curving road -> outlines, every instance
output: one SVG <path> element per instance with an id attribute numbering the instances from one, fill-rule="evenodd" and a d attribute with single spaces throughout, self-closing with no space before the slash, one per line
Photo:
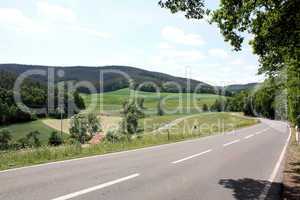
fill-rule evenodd
<path id="1" fill-rule="evenodd" d="M 211 200 L 218 199 L 237 199 L 241 200 L 254 199 L 279 199 L 282 165 L 286 146 L 289 139 L 289 129 L 286 123 L 263 119 L 261 124 L 220 135 L 177 143 L 132 151 L 48 164 L 0 172 L 0 200 L 7 200 L 63 200 L 72 199 L 97 200 L 101 199 L 120 200 L 128 199 L 133 200 L 145 200 L 149 199 L 158 200 L 176 199 L 180 200 L 205 199 Z"/>

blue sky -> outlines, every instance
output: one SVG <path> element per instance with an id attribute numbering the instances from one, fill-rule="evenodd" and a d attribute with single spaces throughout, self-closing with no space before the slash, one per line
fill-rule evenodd
<path id="1" fill-rule="evenodd" d="M 205 21 L 188 20 L 181 14 L 172 15 L 168 10 L 162 9 L 157 4 L 158 0 L 91 0 L 87 1 L 81 0 L 0 0 L 0 63 L 13 63 L 68 66 L 77 65 L 93 66 L 112 65 L 128 65 L 153 71 L 157 71 L 178 76 L 185 76 L 186 66 L 190 69 L 192 78 L 210 83 L 214 85 L 221 85 L 261 81 L 264 77 L 256 75 L 258 67 L 257 57 L 253 53 L 246 42 L 242 52 L 234 52 L 229 44 L 224 42 L 223 38 L 216 26 L 210 25 Z M 218 0 L 209 0 L 208 7 L 215 8 L 218 4 Z"/>

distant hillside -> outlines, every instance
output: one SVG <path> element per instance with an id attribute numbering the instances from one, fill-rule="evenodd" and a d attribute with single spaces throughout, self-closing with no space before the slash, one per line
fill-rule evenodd
<path id="1" fill-rule="evenodd" d="M 232 93 L 237 93 L 243 91 L 247 91 L 253 89 L 260 84 L 258 83 L 250 83 L 248 84 L 240 84 L 230 85 L 225 87 L 226 90 Z"/>
<path id="2" fill-rule="evenodd" d="M 42 70 L 46 72 L 50 69 L 54 70 L 56 75 L 59 69 L 64 71 L 64 77 L 60 78 L 57 76 L 54 78 L 56 83 L 63 81 L 72 81 L 76 82 L 83 81 L 88 81 L 92 83 L 96 88 L 97 92 L 101 91 L 100 86 L 100 72 L 105 70 L 118 71 L 127 74 L 132 79 L 134 83 L 134 87 L 138 87 L 142 83 L 148 82 L 152 82 L 158 85 L 162 91 L 167 92 L 178 92 L 177 88 L 171 85 L 163 85 L 164 83 L 169 82 L 175 82 L 181 86 L 184 93 L 187 89 L 187 79 L 173 76 L 161 73 L 149 71 L 131 67 L 123 66 L 113 66 L 95 67 L 79 66 L 69 67 L 28 65 L 10 64 L 0 64 L 0 70 L 2 70 L 13 73 L 17 75 L 29 70 Z M 110 91 L 114 91 L 120 89 L 129 87 L 129 82 L 124 77 L 119 74 L 115 73 L 105 73 L 104 78 L 104 82 L 103 86 L 105 92 Z M 198 81 L 194 80 L 190 80 L 191 86 L 191 91 L 195 91 L 197 89 L 197 92 L 202 93 L 208 93 L 212 94 L 216 93 L 215 88 L 208 84 Z M 47 76 L 32 76 L 31 79 L 38 81 L 45 84 L 47 83 Z M 146 91 L 150 91 L 155 90 L 151 84 L 145 84 L 141 90 Z M 89 92 L 85 89 L 81 87 L 80 92 Z M 201 88 L 195 88 L 199 85 L 201 85 Z"/>

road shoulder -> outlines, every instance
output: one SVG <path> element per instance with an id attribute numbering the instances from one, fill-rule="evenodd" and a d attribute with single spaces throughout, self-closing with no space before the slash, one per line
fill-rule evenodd
<path id="1" fill-rule="evenodd" d="M 295 141 L 295 130 L 293 130 L 292 133 L 292 138 L 290 142 L 287 154 L 287 158 L 286 160 L 283 178 L 283 199 L 292 200 L 296 200 L 300 199 L 300 145 L 297 145 Z"/>

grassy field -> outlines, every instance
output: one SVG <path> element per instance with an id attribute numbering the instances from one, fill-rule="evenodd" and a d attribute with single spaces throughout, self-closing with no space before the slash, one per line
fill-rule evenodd
<path id="1" fill-rule="evenodd" d="M 47 144 L 50 134 L 54 131 L 56 130 L 46 125 L 41 121 L 43 120 L 37 120 L 35 121 L 25 123 L 21 123 L 3 127 L 0 127 L 0 129 L 5 129 L 10 131 L 12 135 L 13 141 L 16 141 L 21 138 L 26 136 L 29 133 L 33 131 L 38 131 L 42 134 L 39 137 L 40 141 L 41 139 L 42 144 Z"/>
<path id="2" fill-rule="evenodd" d="M 141 120 L 141 127 L 145 127 L 144 128 L 145 133 L 153 133 L 153 131 L 164 126 L 172 122 L 172 126 L 160 130 L 156 133 L 166 133 L 168 132 L 172 134 L 202 134 L 221 133 L 226 131 L 230 131 L 241 127 L 253 125 L 253 124 L 257 123 L 257 119 L 245 118 L 240 115 L 238 115 L 231 113 L 199 113 L 201 114 L 187 115 L 181 115 L 159 116 L 155 116 L 147 118 Z"/>
<path id="3" fill-rule="evenodd" d="M 247 119 L 241 116 L 232 115 L 228 113 L 211 113 L 206 116 L 203 114 L 191 118 L 187 120 L 187 124 L 193 123 L 194 119 L 195 119 L 204 124 L 212 124 L 219 127 L 217 127 L 211 131 L 184 133 L 179 131 L 171 132 L 170 137 L 166 134 L 145 134 L 128 142 L 127 140 L 116 143 L 104 142 L 98 145 L 92 145 L 84 148 L 80 145 L 69 145 L 57 147 L 44 147 L 35 149 L 8 152 L 0 154 L 0 170 L 37 164 L 69 159 L 95 155 L 99 155 L 108 153 L 141 148 L 145 147 L 176 142 L 194 138 L 202 137 L 214 134 L 221 133 L 217 130 L 222 130 L 223 123 L 216 123 L 217 121 L 221 121 L 229 118 L 227 122 L 233 123 L 233 127 L 245 127 L 257 123 L 257 120 Z M 163 121 L 162 120 L 168 121 L 172 120 L 167 117 L 163 118 L 153 120 Z M 226 130 L 231 130 L 232 126 L 226 128 Z"/>
<path id="4" fill-rule="evenodd" d="M 240 116 L 229 113 L 204 113 L 185 119 L 176 125 L 171 127 L 169 131 L 173 134 L 200 134 L 206 135 L 216 133 L 222 133 L 240 128 L 241 127 L 249 126 L 254 124 L 258 122 L 257 121 L 256 119 L 252 119 L 244 118 Z M 162 131 L 163 134 L 166 131 Z"/>
<path id="5" fill-rule="evenodd" d="M 224 99 L 226 97 L 210 94 L 174 93 L 161 93 L 160 96 L 158 94 L 150 92 L 136 92 L 127 88 L 111 92 L 100 94 L 93 94 L 89 95 L 83 94 L 82 95 L 87 106 L 92 104 L 90 102 L 96 102 L 96 108 L 92 108 L 92 110 L 98 112 L 98 113 L 103 112 L 111 114 L 119 114 L 121 108 L 124 101 L 132 98 L 136 98 L 141 97 L 145 99 L 144 105 L 146 113 L 150 115 L 156 114 L 157 105 L 160 98 L 164 98 L 165 102 L 163 106 L 167 111 L 175 111 L 171 114 L 186 113 L 196 113 L 202 109 L 202 105 L 205 104 L 210 105 L 214 103 L 216 99 L 220 98 Z M 101 108 L 100 99 L 103 99 L 102 105 L 103 111 Z"/>

